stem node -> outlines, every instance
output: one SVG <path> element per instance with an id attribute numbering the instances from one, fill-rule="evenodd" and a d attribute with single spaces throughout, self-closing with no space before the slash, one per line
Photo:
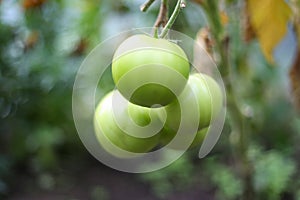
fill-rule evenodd
<path id="1" fill-rule="evenodd" d="M 181 8 L 185 8 L 186 6 L 186 0 L 181 0 L 180 6 Z"/>

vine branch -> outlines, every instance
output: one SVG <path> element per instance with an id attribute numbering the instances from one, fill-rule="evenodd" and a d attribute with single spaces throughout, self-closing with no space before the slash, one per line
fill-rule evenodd
<path id="1" fill-rule="evenodd" d="M 146 12 L 148 9 L 152 4 L 155 0 L 147 0 L 145 3 L 140 6 L 140 10 L 143 12 Z"/>
<path id="2" fill-rule="evenodd" d="M 160 26 L 164 26 L 163 27 L 167 24 L 168 20 L 168 0 L 161 0 L 161 4 L 159 13 L 157 18 L 154 24 L 154 28 L 156 28 L 156 29 L 160 27 Z"/>

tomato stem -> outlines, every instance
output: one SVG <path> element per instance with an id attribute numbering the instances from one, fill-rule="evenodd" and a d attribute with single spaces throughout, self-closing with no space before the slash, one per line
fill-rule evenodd
<path id="1" fill-rule="evenodd" d="M 159 38 L 158 33 L 158 29 L 156 27 L 154 30 L 154 38 L 158 39 Z"/>
<path id="2" fill-rule="evenodd" d="M 174 23 L 180 12 L 186 5 L 185 1 L 183 0 L 178 0 L 174 10 L 170 18 L 167 23 L 164 27 L 160 35 L 159 36 L 160 38 L 164 38 L 167 34 L 169 30 L 172 26 Z"/>
<path id="3" fill-rule="evenodd" d="M 159 13 L 153 27 L 154 29 L 154 38 L 159 38 L 158 31 L 158 30 L 160 26 L 164 27 L 166 24 L 168 20 L 168 12 L 169 8 L 168 4 L 168 0 L 161 0 L 161 4 Z"/>

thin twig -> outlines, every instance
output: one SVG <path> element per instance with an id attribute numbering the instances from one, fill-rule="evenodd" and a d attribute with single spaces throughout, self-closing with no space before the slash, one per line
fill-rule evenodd
<path id="1" fill-rule="evenodd" d="M 164 27 L 160 35 L 159 36 L 160 38 L 164 38 L 167 34 L 170 28 L 171 28 L 180 12 L 182 8 L 183 8 L 181 4 L 182 4 L 182 0 L 178 0 L 175 8 L 170 18 L 167 23 Z"/>
<path id="2" fill-rule="evenodd" d="M 159 13 L 157 18 L 154 24 L 154 28 L 156 29 L 160 27 L 160 26 L 164 27 L 167 24 L 168 20 L 168 0 L 161 0 L 161 4 Z"/>
<path id="3" fill-rule="evenodd" d="M 143 12 L 146 12 L 148 9 L 152 4 L 155 0 L 147 0 L 145 3 L 140 6 L 140 10 Z"/>

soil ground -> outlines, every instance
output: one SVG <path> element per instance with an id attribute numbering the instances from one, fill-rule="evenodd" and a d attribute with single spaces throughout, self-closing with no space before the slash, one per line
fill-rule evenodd
<path id="1" fill-rule="evenodd" d="M 15 180 L 14 188 L 9 196 L 8 200 L 90 200 L 161 200 L 152 191 L 150 185 L 140 180 L 137 175 L 121 172 L 108 168 L 97 161 L 93 158 L 89 158 L 88 161 L 85 161 L 77 166 L 64 166 L 55 176 L 55 184 L 49 188 L 49 182 L 48 184 L 48 189 L 43 189 L 39 185 L 36 177 L 33 177 L 28 174 L 25 175 L 20 173 L 19 180 Z M 213 191 L 208 191 L 203 189 L 203 185 L 199 184 L 194 184 L 183 191 L 175 191 L 163 199 L 168 200 L 213 200 Z M 46 179 L 46 183 L 50 181 Z"/>

